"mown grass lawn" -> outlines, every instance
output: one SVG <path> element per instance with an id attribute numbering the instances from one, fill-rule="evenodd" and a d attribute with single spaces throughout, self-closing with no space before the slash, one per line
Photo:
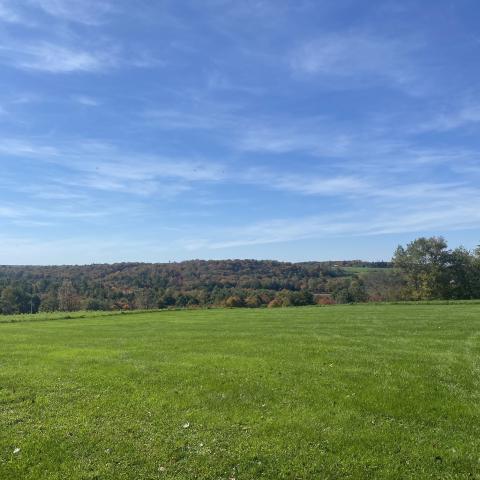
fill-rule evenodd
<path id="1" fill-rule="evenodd" d="M 30 480 L 51 479 L 373 479 L 480 479 L 480 304 L 451 305 L 371 305 L 279 309 L 182 311 L 0 324 L 0 479 Z"/>

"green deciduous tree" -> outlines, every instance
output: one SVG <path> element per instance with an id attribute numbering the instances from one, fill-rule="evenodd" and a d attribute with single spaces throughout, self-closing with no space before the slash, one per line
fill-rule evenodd
<path id="1" fill-rule="evenodd" d="M 395 252 L 393 259 L 394 265 L 402 271 L 406 280 L 406 287 L 410 296 L 414 299 L 431 299 L 448 297 L 448 292 L 450 287 L 448 274 L 449 254 L 446 241 L 441 237 L 431 237 L 429 238 L 421 237 L 408 244 L 406 247 L 399 246 Z"/>
<path id="2" fill-rule="evenodd" d="M 408 244 L 405 248 L 400 246 L 396 250 L 393 260 L 394 264 L 404 274 L 408 295 L 414 299 L 467 299 L 480 298 L 480 259 L 478 251 L 470 252 L 462 247 L 449 251 L 446 241 L 440 237 L 426 238 L 422 237 Z"/>
<path id="3" fill-rule="evenodd" d="M 4 314 L 11 314 L 36 312 L 38 309 L 38 298 L 29 293 L 19 286 L 6 286 L 3 290 L 0 297 L 0 311 Z"/>
<path id="4" fill-rule="evenodd" d="M 346 304 L 347 303 L 357 303 L 366 302 L 368 299 L 368 294 L 364 283 L 362 279 L 355 277 L 351 278 L 346 278 L 334 279 L 329 282 L 329 286 L 332 296 L 336 303 Z"/>

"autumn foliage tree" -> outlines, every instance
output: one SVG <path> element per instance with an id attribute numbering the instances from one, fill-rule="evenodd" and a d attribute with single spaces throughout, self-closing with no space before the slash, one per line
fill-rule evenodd
<path id="1" fill-rule="evenodd" d="M 80 309 L 80 303 L 79 298 L 73 285 L 71 279 L 64 279 L 63 282 L 58 291 L 58 300 L 59 310 L 64 311 L 75 311 Z"/>

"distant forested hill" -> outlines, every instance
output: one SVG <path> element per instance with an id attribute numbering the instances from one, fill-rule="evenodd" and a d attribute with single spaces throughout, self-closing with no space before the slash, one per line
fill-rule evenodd
<path id="1" fill-rule="evenodd" d="M 291 263 L 274 261 L 236 260 L 206 261 L 195 260 L 175 263 L 152 264 L 138 263 L 100 264 L 84 266 L 0 266 L 0 308 L 3 313 L 19 313 L 41 311 L 92 309 L 122 309 L 209 306 L 219 305 L 256 307 L 265 305 L 276 306 L 333 302 L 333 297 L 341 298 L 337 291 L 351 290 L 343 294 L 344 300 L 364 300 L 367 294 L 363 280 L 355 274 L 359 270 L 371 268 L 389 270 L 390 264 L 385 262 L 372 263 L 359 261 L 317 262 Z M 354 266 L 354 272 L 348 270 Z"/>
<path id="2" fill-rule="evenodd" d="M 83 266 L 0 266 L 0 313 L 8 314 L 44 311 L 106 310 L 125 309 L 190 308 L 215 306 L 238 307 L 274 307 L 319 304 L 364 302 L 371 301 L 480 299 L 480 247 L 470 251 L 462 247 L 450 249 L 442 237 L 422 237 L 396 249 L 392 262 L 367 262 L 362 260 L 291 263 L 287 262 L 248 260 L 191 261 L 153 264 L 141 263 L 98 264 Z"/>

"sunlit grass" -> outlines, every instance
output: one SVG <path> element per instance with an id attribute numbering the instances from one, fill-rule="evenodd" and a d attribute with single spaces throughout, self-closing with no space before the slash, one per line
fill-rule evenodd
<path id="1" fill-rule="evenodd" d="M 374 479 L 448 479 L 479 478 L 480 424 L 480 306 L 475 304 L 450 305 L 376 305 L 292 308 L 288 309 L 169 311 L 131 315 L 95 316 L 83 313 L 84 317 L 0 324 L 0 479 L 236 479 Z"/>

